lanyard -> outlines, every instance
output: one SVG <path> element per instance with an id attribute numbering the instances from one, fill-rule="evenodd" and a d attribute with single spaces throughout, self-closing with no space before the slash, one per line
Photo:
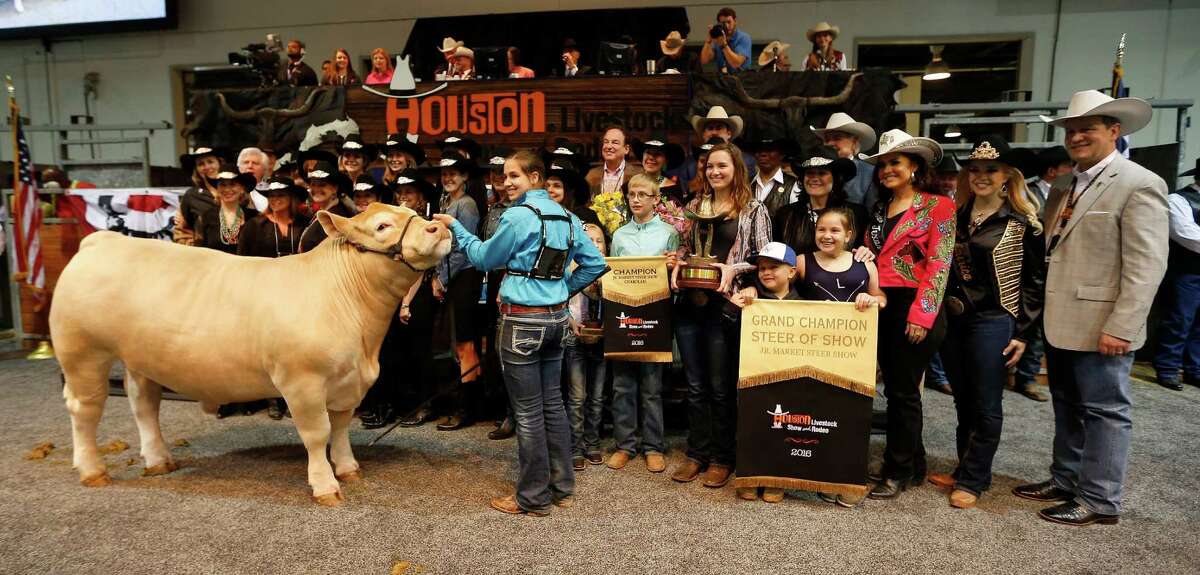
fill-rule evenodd
<path id="1" fill-rule="evenodd" d="M 1050 262 L 1050 257 L 1060 240 L 1061 236 L 1073 215 L 1074 208 L 1078 201 L 1100 178 L 1109 165 L 1105 165 L 1088 183 L 1083 189 L 1076 194 L 1077 177 L 1072 179 L 1071 194 L 1068 198 L 1067 204 L 1061 212 L 1059 218 L 1059 223 L 1051 239 L 1046 252 L 1046 262 Z"/>

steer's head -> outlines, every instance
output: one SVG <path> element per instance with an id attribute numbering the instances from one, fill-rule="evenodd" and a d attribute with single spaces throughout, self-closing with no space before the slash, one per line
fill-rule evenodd
<path id="1" fill-rule="evenodd" d="M 411 209 L 379 203 L 372 203 L 362 212 L 349 219 L 326 211 L 319 211 L 316 217 L 330 239 L 344 238 L 346 242 L 365 252 L 373 252 L 390 257 L 402 266 L 406 264 L 413 269 L 422 270 L 434 267 L 440 259 L 446 256 L 451 250 L 451 235 L 443 224 L 429 221 L 419 216 Z"/>

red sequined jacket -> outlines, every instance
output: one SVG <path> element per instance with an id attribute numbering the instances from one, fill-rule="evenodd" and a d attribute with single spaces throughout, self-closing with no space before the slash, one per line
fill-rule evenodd
<path id="1" fill-rule="evenodd" d="M 887 238 L 883 238 L 883 230 L 886 218 L 886 204 L 882 202 L 876 205 L 869 225 L 865 231 L 864 244 L 876 254 L 880 287 L 915 287 L 917 294 L 908 314 L 908 322 L 928 329 L 932 327 L 941 306 L 947 283 L 952 260 L 956 222 L 954 202 L 951 198 L 917 191 L 908 210 L 903 214 Z"/>

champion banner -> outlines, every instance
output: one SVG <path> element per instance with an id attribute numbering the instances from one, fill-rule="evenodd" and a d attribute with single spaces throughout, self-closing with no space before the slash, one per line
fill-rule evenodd
<path id="1" fill-rule="evenodd" d="M 601 278 L 604 303 L 604 353 L 606 358 L 637 362 L 672 362 L 671 296 L 665 256 L 643 257 L 607 257 L 607 264 L 612 270 Z"/>
<path id="2" fill-rule="evenodd" d="M 741 354 L 738 384 L 737 487 L 774 487 L 861 496 L 867 492 L 865 481 L 875 381 L 878 311 L 874 306 L 860 313 L 850 303 L 759 300 L 744 308 L 741 321 Z"/>
<path id="3" fill-rule="evenodd" d="M 67 197 L 67 209 L 84 230 L 81 236 L 99 230 L 115 231 L 131 237 L 171 240 L 173 235 L 173 218 L 179 207 L 181 197 L 187 188 L 132 188 L 128 189 L 71 189 Z"/>

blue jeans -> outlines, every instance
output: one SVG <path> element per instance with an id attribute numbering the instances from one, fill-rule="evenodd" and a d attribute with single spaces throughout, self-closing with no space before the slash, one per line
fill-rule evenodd
<path id="1" fill-rule="evenodd" d="M 689 296 L 684 294 L 674 313 L 676 338 L 688 387 L 687 398 L 689 423 L 687 457 L 703 465 L 713 463 L 733 466 L 735 462 L 736 422 L 736 380 L 735 376 L 737 353 L 726 331 L 727 326 L 721 312 L 725 298 L 710 292 L 707 306 L 696 306 L 686 300 Z"/>
<path id="2" fill-rule="evenodd" d="M 636 455 L 639 450 L 639 419 L 641 450 L 647 453 L 665 453 L 664 436 L 663 409 L 661 394 L 663 363 L 614 362 L 613 401 L 614 434 L 616 448 L 631 455 Z"/>
<path id="3" fill-rule="evenodd" d="M 1197 317 L 1200 306 L 1200 274 L 1175 274 L 1167 278 L 1170 291 L 1158 332 L 1158 347 L 1153 362 L 1159 378 L 1178 378 L 1180 370 L 1194 378 L 1200 378 L 1200 322 Z"/>
<path id="4" fill-rule="evenodd" d="M 1055 416 L 1055 434 L 1051 469 L 1052 479 L 1057 487 L 1076 494 L 1076 501 L 1096 513 L 1115 515 L 1120 513 L 1132 428 L 1131 413 L 1130 374 L 1134 353 L 1117 356 L 1104 356 L 1097 352 L 1064 351 L 1047 344 L 1047 363 L 1049 383 Z"/>
<path id="5" fill-rule="evenodd" d="M 578 342 L 574 334 L 568 330 L 564 346 L 564 367 L 567 380 L 567 405 L 572 437 L 573 455 L 582 456 L 592 453 L 600 453 L 600 429 L 602 414 L 606 367 L 601 344 L 585 344 Z"/>
<path id="6" fill-rule="evenodd" d="M 956 487 L 978 495 L 990 487 L 992 479 L 992 463 L 1000 441 L 1003 419 L 1002 399 L 1007 377 L 1006 359 L 1002 352 L 1011 339 L 1015 324 L 1013 318 L 1001 309 L 949 318 L 947 335 L 941 347 L 946 373 L 953 391 L 957 416 L 956 440 L 959 463 L 953 475 L 956 480 Z"/>
<path id="7" fill-rule="evenodd" d="M 515 499 L 522 510 L 545 511 L 556 501 L 573 493 L 575 480 L 571 460 L 570 432 L 561 392 L 563 340 L 568 329 L 566 309 L 554 312 L 502 316 L 499 342 L 503 373 L 516 426 L 519 473 Z"/>
<path id="8" fill-rule="evenodd" d="M 1032 337 L 1014 369 L 1014 388 L 1020 390 L 1022 386 L 1034 384 L 1041 369 L 1041 363 L 1045 354 L 1044 337 L 1042 330 L 1038 329 L 1036 335 Z"/>
<path id="9" fill-rule="evenodd" d="M 927 370 L 927 379 L 925 383 L 927 387 L 931 384 L 945 384 L 949 383 L 948 377 L 940 352 L 934 354 Z"/>

